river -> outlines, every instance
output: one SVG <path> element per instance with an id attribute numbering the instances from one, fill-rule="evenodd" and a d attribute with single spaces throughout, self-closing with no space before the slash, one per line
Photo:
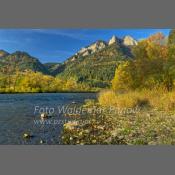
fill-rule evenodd
<path id="1" fill-rule="evenodd" d="M 54 145 L 55 144 L 61 144 L 60 136 L 62 129 L 62 123 L 58 124 L 36 124 L 36 121 L 40 121 L 40 114 L 43 110 L 52 112 L 52 120 L 64 120 L 65 116 L 61 115 L 57 113 L 58 107 L 74 104 L 75 105 L 79 105 L 83 103 L 85 99 L 96 99 L 96 93 L 37 93 L 35 94 L 0 94 L 0 144 L 16 145 L 27 144 L 33 145 L 42 144 Z M 24 139 L 23 136 L 24 133 L 30 133 L 32 137 L 29 139 Z"/>

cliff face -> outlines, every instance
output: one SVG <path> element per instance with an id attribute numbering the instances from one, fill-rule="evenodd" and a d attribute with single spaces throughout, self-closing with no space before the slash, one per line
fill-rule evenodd
<path id="1" fill-rule="evenodd" d="M 105 48 L 107 45 L 108 44 L 104 41 L 98 41 L 88 46 L 81 49 L 80 48 L 80 52 L 79 50 L 75 55 L 80 56 L 86 56 L 94 53 L 100 50 Z"/>
<path id="2" fill-rule="evenodd" d="M 115 44 L 119 44 L 119 46 L 122 42 L 122 39 L 117 38 L 114 34 L 110 40 L 109 39 L 108 45 L 111 45 L 115 43 Z"/>
<path id="3" fill-rule="evenodd" d="M 125 36 L 123 40 L 123 44 L 126 46 L 134 46 L 138 44 L 136 40 L 130 36 Z"/>
<path id="4" fill-rule="evenodd" d="M 130 47 L 128 46 L 133 46 L 137 45 L 137 41 L 133 38 L 130 36 L 125 36 L 123 39 L 116 37 L 114 34 L 111 39 L 107 42 L 100 40 L 97 41 L 86 47 L 81 48 L 77 53 L 70 58 L 71 61 L 75 61 L 76 59 L 81 57 L 85 57 L 89 55 L 93 54 L 109 46 L 114 44 L 120 47 L 123 46 Z M 66 63 L 68 61 L 67 59 Z"/>

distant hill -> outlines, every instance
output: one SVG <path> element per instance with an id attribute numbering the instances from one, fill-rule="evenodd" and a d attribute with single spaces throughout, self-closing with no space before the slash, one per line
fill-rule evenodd
<path id="1" fill-rule="evenodd" d="M 17 51 L 11 54 L 4 54 L 0 59 L 0 72 L 1 72 L 9 66 L 13 68 L 15 72 L 16 68 L 17 69 L 20 71 L 31 70 L 35 72 L 40 72 L 44 74 L 49 74 L 49 72 L 45 66 L 37 59 L 31 56 L 27 53 L 25 52 Z M 5 51 L 4 53 L 6 53 Z"/>

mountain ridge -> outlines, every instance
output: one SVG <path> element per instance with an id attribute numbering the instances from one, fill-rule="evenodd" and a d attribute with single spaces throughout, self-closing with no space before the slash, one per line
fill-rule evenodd
<path id="1" fill-rule="evenodd" d="M 99 51 L 112 44 L 123 45 L 124 47 L 128 47 L 132 46 L 130 47 L 137 45 L 138 42 L 134 38 L 129 35 L 127 35 L 122 38 L 118 38 L 117 36 L 113 35 L 109 41 L 98 40 L 87 46 L 82 48 L 78 51 L 72 56 L 70 57 L 71 59 L 71 61 L 73 61 L 78 57 L 82 57 L 87 56 Z M 68 59 L 69 61 L 69 57 L 66 61 L 66 63 Z"/>
<path id="2" fill-rule="evenodd" d="M 31 70 L 35 72 L 40 72 L 44 74 L 50 75 L 63 78 L 68 79 L 72 77 L 76 79 L 77 82 L 84 82 L 93 87 L 105 87 L 109 86 L 112 78 L 113 78 L 117 65 L 122 61 L 132 58 L 131 47 L 137 45 L 137 41 L 130 36 L 126 36 L 122 39 L 115 36 L 111 36 L 113 37 L 108 41 L 98 40 L 87 46 L 82 48 L 63 63 L 42 63 L 36 58 L 32 56 L 26 52 L 21 51 L 17 51 L 11 54 L 3 50 L 0 50 L 0 67 L 1 67 L 0 71 L 2 74 L 2 71 L 7 65 L 12 64 L 13 70 L 11 73 L 15 72 L 16 68 L 20 71 Z"/>
<path id="3" fill-rule="evenodd" d="M 0 62 L 0 67 L 1 67 L 0 71 L 2 74 L 3 69 L 11 69 L 11 73 L 13 73 L 17 69 L 22 72 L 27 70 L 31 70 L 35 72 L 40 72 L 44 74 L 49 74 L 49 73 L 45 66 L 36 58 L 32 56 L 26 52 L 22 51 L 16 51 L 10 54 L 4 55 L 6 56 L 1 57 Z"/>

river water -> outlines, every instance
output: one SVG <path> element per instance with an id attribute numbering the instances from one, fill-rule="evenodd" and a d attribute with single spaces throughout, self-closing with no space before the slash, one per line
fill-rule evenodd
<path id="1" fill-rule="evenodd" d="M 96 93 L 41 93 L 35 94 L 0 94 L 0 144 L 28 144 L 32 145 L 41 144 L 61 144 L 60 136 L 62 131 L 62 122 L 55 124 L 46 124 L 36 123 L 36 121 L 40 121 L 40 113 L 46 111 L 52 113 L 52 118 L 49 120 L 63 120 L 64 122 L 65 116 L 58 113 L 58 108 L 68 105 L 81 105 L 87 99 L 96 99 Z M 32 137 L 29 139 L 24 139 L 23 136 L 24 133 L 29 133 Z"/>

